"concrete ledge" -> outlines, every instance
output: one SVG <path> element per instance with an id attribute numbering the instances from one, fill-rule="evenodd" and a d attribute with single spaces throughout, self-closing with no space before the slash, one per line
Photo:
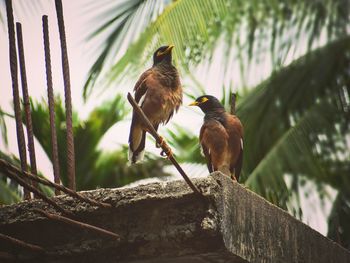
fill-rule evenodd
<path id="1" fill-rule="evenodd" d="M 350 253 L 341 247 L 273 205 L 221 174 L 216 173 L 207 178 L 194 180 L 194 182 L 206 196 L 205 200 L 194 196 L 184 181 L 151 184 L 128 189 L 101 189 L 84 193 L 90 197 L 113 204 L 113 209 L 96 208 L 66 196 L 59 196 L 54 199 L 64 207 L 76 213 L 82 221 L 108 229 L 120 235 L 123 239 L 117 242 L 100 235 L 48 220 L 31 212 L 33 207 L 56 212 L 40 201 L 23 202 L 15 205 L 0 208 L 0 232 L 43 247 L 48 251 L 47 255 L 38 255 L 26 250 L 15 248 L 4 242 L 0 242 L 0 251 L 15 252 L 22 261 L 38 260 L 48 262 L 128 262 L 140 263 L 163 262 L 192 262 L 196 263 L 217 262 L 334 262 L 341 263 L 350 262 Z"/>

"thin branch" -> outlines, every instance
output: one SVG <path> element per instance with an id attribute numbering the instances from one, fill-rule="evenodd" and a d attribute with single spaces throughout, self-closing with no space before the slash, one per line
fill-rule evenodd
<path id="1" fill-rule="evenodd" d="M 93 199 L 84 196 L 62 185 L 57 184 L 50 181 L 46 179 L 39 177 L 27 172 L 24 173 L 28 178 L 29 179 L 45 185 L 49 186 L 66 193 L 67 194 L 84 202 L 90 203 L 90 204 L 101 207 L 106 208 L 111 208 L 112 206 L 111 204 L 102 202 L 99 202 Z M 0 159 L 0 171 L 2 171 L 5 173 L 12 172 L 17 174 L 21 174 L 22 173 L 19 169 L 8 162 L 4 160 Z"/>
<path id="2" fill-rule="evenodd" d="M 165 139 L 161 138 L 150 122 L 147 117 L 134 99 L 130 93 L 128 93 L 127 98 L 130 103 L 136 112 L 142 119 L 144 123 L 147 127 L 149 133 L 154 137 L 156 141 L 161 147 L 168 158 L 173 164 L 179 172 L 189 186 L 193 191 L 194 193 L 200 195 L 198 196 L 203 196 L 201 192 L 198 189 L 192 182 L 183 170 L 174 157 L 171 153 L 171 149 L 164 140 Z"/>
<path id="3" fill-rule="evenodd" d="M 95 226 L 70 219 L 69 218 L 53 214 L 43 211 L 44 210 L 34 208 L 33 211 L 34 211 L 52 220 L 65 223 L 66 224 L 86 230 L 91 230 L 109 237 L 120 240 L 120 236 L 112 232 Z"/>
<path id="4" fill-rule="evenodd" d="M 71 217 L 75 217 L 75 215 L 71 212 L 65 209 L 36 189 L 32 186 L 30 185 L 22 179 L 12 171 L 8 170 L 6 174 L 5 172 L 4 175 L 12 179 L 29 191 L 34 193 L 36 195 L 41 199 L 62 213 L 67 215 Z"/>
<path id="5" fill-rule="evenodd" d="M 0 239 L 1 239 L 17 246 L 31 250 L 37 252 L 44 253 L 45 251 L 42 247 L 28 243 L 18 239 L 5 235 L 0 233 Z"/>

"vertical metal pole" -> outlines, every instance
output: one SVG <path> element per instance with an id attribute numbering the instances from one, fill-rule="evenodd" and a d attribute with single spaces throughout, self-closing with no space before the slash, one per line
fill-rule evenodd
<path id="1" fill-rule="evenodd" d="M 25 65 L 24 48 L 23 42 L 22 27 L 20 23 L 16 23 L 17 35 L 18 52 L 19 56 L 20 68 L 22 88 L 23 100 L 24 107 L 25 111 L 26 124 L 27 130 L 28 146 L 31 168 L 31 173 L 37 175 L 37 169 L 35 152 L 34 141 L 31 113 L 29 97 L 27 83 L 26 69 Z M 38 183 L 33 182 L 33 186 L 38 189 Z"/>
<path id="2" fill-rule="evenodd" d="M 12 0 L 6 0 L 6 6 L 8 26 L 9 47 L 10 61 L 10 66 L 12 82 L 13 96 L 15 113 L 17 140 L 22 171 L 27 171 L 27 166 L 25 145 L 25 141 L 22 123 L 21 116 L 20 100 L 19 96 L 18 83 L 18 71 L 16 46 L 14 25 L 14 21 L 12 4 Z M 30 192 L 26 189 L 24 189 L 24 199 L 30 199 Z"/>
<path id="3" fill-rule="evenodd" d="M 61 0 L 55 0 L 56 10 L 57 17 L 60 37 L 61 46 L 62 64 L 64 81 L 65 93 L 66 120 L 67 134 L 67 167 L 68 187 L 74 190 L 76 189 L 75 176 L 75 161 L 74 142 L 72 122 L 72 110 L 71 93 L 70 78 L 68 57 L 67 50 L 63 13 L 62 3 Z"/>
<path id="4" fill-rule="evenodd" d="M 51 65 L 50 48 L 49 35 L 48 22 L 48 18 L 45 14 L 42 18 L 43 28 L 43 35 L 45 55 L 46 74 L 47 82 L 48 104 L 49 105 L 50 127 L 51 137 L 52 155 L 52 159 L 54 175 L 54 181 L 56 184 L 60 184 L 60 172 L 58 152 L 57 139 L 55 123 L 55 107 L 53 89 L 52 78 Z M 60 192 L 58 189 L 55 189 L 55 194 L 59 196 Z"/>
<path id="5" fill-rule="evenodd" d="M 234 115 L 235 115 L 236 111 L 236 93 L 232 93 L 231 96 L 231 114 Z"/>

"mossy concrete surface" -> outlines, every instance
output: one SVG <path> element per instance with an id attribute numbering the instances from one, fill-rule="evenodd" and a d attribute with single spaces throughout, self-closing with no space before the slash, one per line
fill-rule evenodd
<path id="1" fill-rule="evenodd" d="M 125 189 L 100 189 L 81 193 L 91 198 L 112 204 L 113 208 L 98 208 L 64 195 L 53 198 L 57 203 L 76 214 L 80 221 L 104 228 L 120 235 L 121 239 L 116 240 L 89 230 L 84 230 L 59 222 L 49 220 L 33 212 L 32 208 L 39 208 L 52 213 L 57 212 L 40 200 L 22 202 L 18 204 L 0 208 L 0 233 L 43 247 L 46 253 L 39 253 L 13 246 L 7 242 L 0 241 L 0 251 L 8 253 L 24 262 L 118 262 L 151 263 L 166 262 L 170 263 L 189 262 L 197 263 L 230 262 L 234 263 L 249 262 L 334 262 L 341 263 L 350 262 L 350 253 L 338 245 L 265 200 L 219 173 L 215 173 L 208 177 L 192 180 L 204 195 L 204 198 L 196 197 L 184 181 L 156 183 Z"/>

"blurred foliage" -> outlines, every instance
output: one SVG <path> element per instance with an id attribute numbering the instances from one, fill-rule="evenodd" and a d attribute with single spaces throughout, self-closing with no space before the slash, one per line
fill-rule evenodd
<path id="1" fill-rule="evenodd" d="M 14 181 L 8 178 L 7 177 L 5 173 L 4 175 L 1 171 L 0 174 L 0 205 L 5 204 L 12 204 L 21 201 L 23 198 L 23 193 L 22 189 L 17 182 Z M 3 153 L 5 152 L 0 151 L 0 159 L 2 159 L 18 167 L 20 167 L 20 160 L 19 160 L 14 156 Z M 53 196 L 53 191 L 52 189 L 48 187 L 43 185 L 39 185 L 39 189 L 48 196 Z M 43 177 L 41 173 L 40 175 L 40 172 L 38 176 Z M 30 170 L 28 167 L 28 171 Z"/>
<path id="2" fill-rule="evenodd" d="M 120 55 L 120 49 L 124 46 L 136 40 L 139 35 L 149 23 L 153 21 L 162 11 L 166 3 L 171 2 L 168 0 L 129 0 L 113 1 L 105 0 L 103 1 L 91 1 L 85 6 L 84 11 L 91 13 L 92 19 L 91 27 L 94 28 L 92 33 L 87 38 L 89 41 L 98 39 L 98 43 L 94 43 L 91 54 L 98 54 L 95 62 L 90 69 L 88 78 L 85 84 L 83 96 L 86 98 L 90 93 L 93 86 L 98 78 L 100 73 L 109 68 L 110 64 L 114 62 L 116 56 Z"/>
<path id="3" fill-rule="evenodd" d="M 346 35 L 349 22 L 350 2 L 346 0 L 337 0 L 307 1 L 301 0 L 289 1 L 285 0 L 259 1 L 227 0 L 177 0 L 167 5 L 164 10 L 140 35 L 137 41 L 130 45 L 124 55 L 105 70 L 93 70 L 90 75 L 95 77 L 102 73 L 101 79 L 108 86 L 121 77 L 133 78 L 139 75 L 155 49 L 161 45 L 168 43 L 175 44 L 174 58 L 179 66 L 188 73 L 192 67 L 211 59 L 214 51 L 219 48 L 222 54 L 222 60 L 226 67 L 226 73 L 230 76 L 232 61 L 238 60 L 242 71 L 249 70 L 249 64 L 250 60 L 261 61 L 268 53 L 273 66 L 277 68 L 282 66 L 287 57 L 296 53 L 301 46 L 306 46 L 306 50 L 321 45 L 323 39 L 332 40 Z M 108 37 L 108 43 L 119 40 L 119 35 L 114 31 L 115 35 L 109 33 L 115 26 L 110 24 L 109 27 L 102 28 Z M 98 49 L 99 54 L 115 54 L 115 48 Z M 139 24 L 132 24 L 132 33 Z M 117 4 L 123 9 L 124 2 L 122 1 Z M 109 19 L 101 17 L 100 22 Z M 140 3 L 153 1 L 137 1 Z"/>
<path id="4" fill-rule="evenodd" d="M 80 120 L 76 113 L 73 114 L 73 122 L 76 165 L 76 182 L 77 190 L 83 190 L 94 189 L 97 187 L 119 187 L 141 178 L 153 177 L 155 173 L 158 176 L 167 175 L 162 169 L 164 165 L 163 161 L 153 156 L 148 158 L 144 166 L 128 166 L 127 153 L 127 149 L 123 148 L 112 152 L 105 152 L 98 147 L 99 143 L 108 130 L 115 124 L 123 119 L 128 112 L 125 106 L 125 101 L 119 94 L 112 100 L 104 103 L 100 106 L 95 108 L 84 121 Z M 45 102 L 41 103 L 33 103 L 32 111 L 33 127 L 34 134 L 42 146 L 51 161 L 52 157 L 48 113 L 48 109 Z M 66 161 L 66 137 L 65 112 L 60 98 L 56 96 L 55 105 L 57 138 L 60 164 L 61 179 L 66 186 L 67 182 Z"/>
<path id="5" fill-rule="evenodd" d="M 7 133 L 7 129 L 5 120 L 5 116 L 9 116 L 9 114 L 8 114 L 3 111 L 2 110 L 0 106 L 0 130 L 1 138 L 2 142 L 6 145 L 8 145 Z"/>
<path id="6" fill-rule="evenodd" d="M 17 183 L 13 181 L 8 179 L 5 175 L 0 172 L 0 204 L 10 204 L 18 202 L 22 199 L 22 194 L 19 187 Z M 0 152 L 0 158 L 5 160 L 13 164 L 20 166 L 20 163 L 14 158 L 12 158 L 6 154 L 1 151 Z"/>

